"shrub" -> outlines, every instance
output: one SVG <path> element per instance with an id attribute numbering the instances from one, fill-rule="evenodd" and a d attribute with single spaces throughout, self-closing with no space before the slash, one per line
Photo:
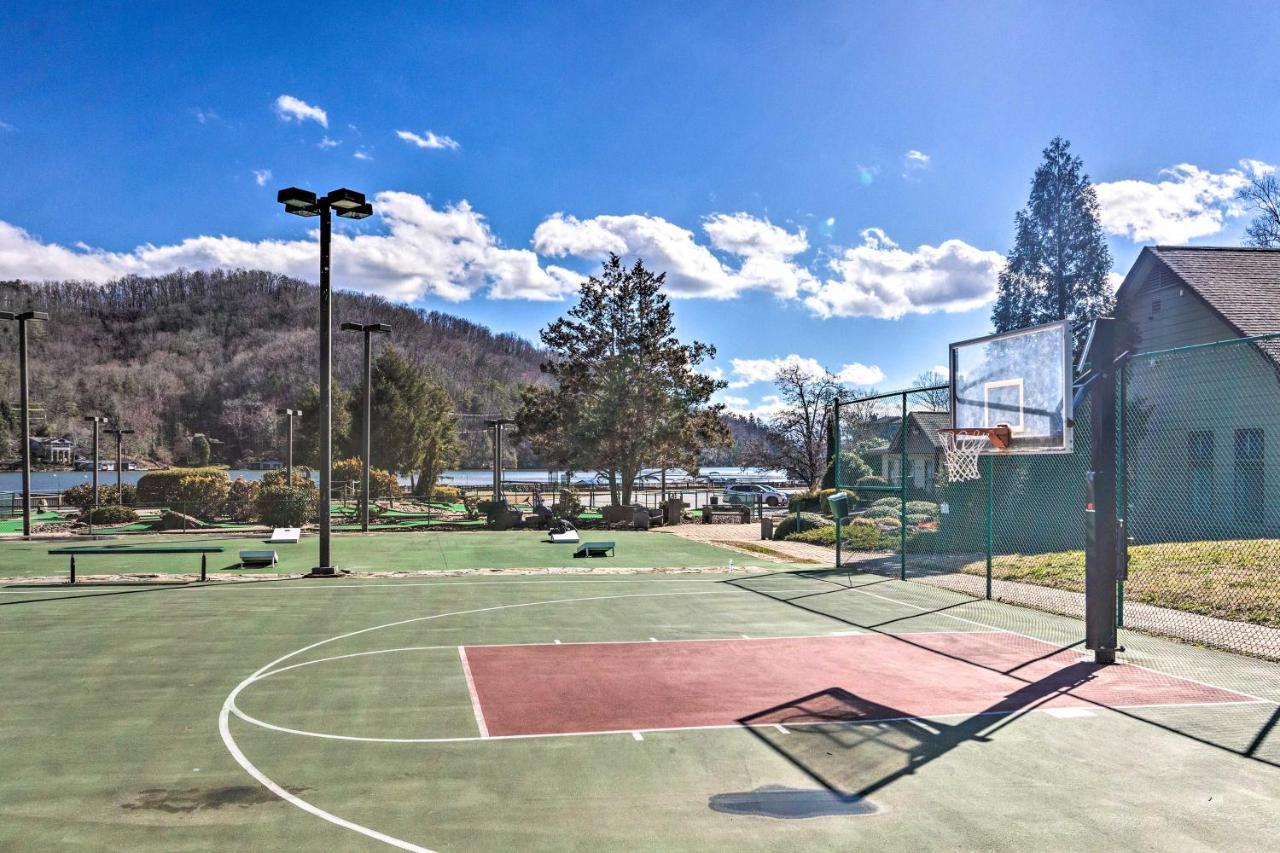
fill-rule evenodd
<path id="1" fill-rule="evenodd" d="M 939 514 L 939 506 L 936 502 L 927 501 L 913 500 L 906 503 L 906 509 L 909 514 L 921 514 L 936 518 Z"/>
<path id="2" fill-rule="evenodd" d="M 898 519 L 901 513 L 901 506 L 873 506 L 864 513 L 864 517 L 876 519 L 887 518 Z"/>
<path id="3" fill-rule="evenodd" d="M 900 498 L 894 497 L 887 497 L 873 501 L 870 505 L 871 508 L 882 507 L 892 507 L 896 512 L 901 505 L 901 501 Z"/>
<path id="4" fill-rule="evenodd" d="M 136 504 L 136 488 L 130 484 L 123 484 L 119 496 L 114 482 L 109 485 L 99 482 L 99 504 L 112 504 L 130 506 Z M 92 484 L 87 483 L 67 488 L 63 493 L 64 502 L 83 510 L 87 510 L 93 505 L 93 495 Z"/>
<path id="5" fill-rule="evenodd" d="M 873 519 L 876 525 L 881 531 L 891 530 L 895 531 L 902 527 L 901 521 L 896 517 L 886 517 Z"/>
<path id="6" fill-rule="evenodd" d="M 448 503 L 458 503 L 462 502 L 463 494 L 463 490 L 457 486 L 442 484 L 436 484 L 432 489 L 432 500 L 437 502 Z"/>
<path id="7" fill-rule="evenodd" d="M 138 520 L 138 515 L 132 508 L 116 504 L 104 504 L 88 512 L 86 519 L 91 523 L 96 525 L 109 524 L 125 524 L 132 523 Z"/>
<path id="8" fill-rule="evenodd" d="M 908 524 L 914 526 L 933 521 L 933 516 L 921 513 L 913 513 L 906 516 L 906 520 Z"/>
<path id="9" fill-rule="evenodd" d="M 568 488 L 561 488 L 558 499 L 552 507 L 553 514 L 562 518 L 573 518 L 582 513 L 584 508 L 575 490 Z"/>
<path id="10" fill-rule="evenodd" d="M 290 485 L 287 468 L 282 468 L 265 472 L 260 481 L 261 487 L 286 486 Z M 305 488 L 309 487 L 319 490 L 311 476 L 312 470 L 305 466 L 295 466 L 293 472 L 293 485 Z"/>
<path id="11" fill-rule="evenodd" d="M 774 540 L 783 540 L 790 534 L 829 525 L 830 521 L 822 516 L 815 513 L 806 513 L 802 512 L 788 514 L 774 528 Z"/>
<path id="12" fill-rule="evenodd" d="M 370 468 L 370 500 L 399 498 L 402 492 L 398 479 L 394 473 L 386 470 Z M 347 482 L 351 484 L 352 494 L 358 496 L 361 488 L 362 464 L 360 458 L 353 457 L 334 462 L 332 477 L 333 482 Z"/>
<path id="13" fill-rule="evenodd" d="M 270 527 L 299 527 L 315 517 L 318 505 L 318 488 L 301 486 L 272 485 L 259 488 L 256 500 L 257 519 Z"/>
<path id="14" fill-rule="evenodd" d="M 174 468 L 151 472 L 144 475 L 138 481 L 136 493 L 138 505 L 164 505 L 176 500 L 180 481 L 186 476 L 215 475 L 227 479 L 226 469 L 218 467 L 207 467 L 205 468 Z"/>
<path id="15" fill-rule="evenodd" d="M 874 525 L 846 523 L 843 527 L 841 542 L 842 548 L 857 551 L 870 551 L 880 549 L 881 535 Z M 785 538 L 789 541 L 797 541 L 815 544 L 834 546 L 836 525 L 825 526 L 791 534 Z"/>
<path id="16" fill-rule="evenodd" d="M 230 484 L 224 504 L 223 512 L 230 520 L 238 522 L 250 522 L 256 519 L 257 515 L 256 501 L 260 488 L 259 483 L 238 478 Z"/>
<path id="17" fill-rule="evenodd" d="M 856 486 L 884 486 L 888 485 L 888 481 L 884 478 L 876 475 L 870 475 L 857 479 Z M 881 492 L 874 490 L 866 490 L 856 492 L 860 501 L 864 502 L 875 500 Z"/>
<path id="18" fill-rule="evenodd" d="M 230 483 L 226 473 L 221 471 L 216 473 L 203 473 L 185 476 L 178 481 L 173 508 L 185 514 L 206 520 L 211 520 L 221 515 L 230 489 Z"/>
<path id="19" fill-rule="evenodd" d="M 857 503 L 859 499 L 855 493 L 848 489 L 823 489 L 816 493 L 819 500 L 819 510 L 830 515 L 834 514 L 830 507 L 829 498 L 838 493 L 848 494 L 851 504 Z"/>

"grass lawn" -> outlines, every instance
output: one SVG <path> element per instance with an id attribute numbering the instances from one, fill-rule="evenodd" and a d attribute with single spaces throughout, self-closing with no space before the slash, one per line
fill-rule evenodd
<path id="1" fill-rule="evenodd" d="M 1280 539 L 1250 539 L 1149 544 L 1130 547 L 1129 578 L 1125 585 L 1125 599 L 1224 619 L 1280 627 Z M 996 579 L 1029 583 L 1077 592 L 1084 592 L 1084 550 L 1074 550 L 1032 555 L 996 555 L 993 561 L 993 575 Z M 974 561 L 961 566 L 963 573 L 985 575 L 985 561 Z"/>
<path id="2" fill-rule="evenodd" d="M 471 531 L 466 532 L 343 534 L 333 536 L 333 557 L 339 567 L 357 571 L 434 571 L 455 569 L 575 567 L 605 568 L 704 567 L 725 566 L 731 558 L 742 562 L 741 554 L 679 537 L 654 533 L 619 531 L 584 532 L 584 541 L 604 540 L 618 543 L 613 558 L 573 559 L 574 546 L 546 543 L 544 533 L 533 531 Z M 137 535 L 96 543 L 77 540 L 0 542 L 0 577 L 64 575 L 68 568 L 68 555 L 49 554 L 49 550 L 72 546 L 121 544 L 126 547 L 199 545 L 224 547 L 226 553 L 209 555 L 209 571 L 234 571 L 239 551 L 265 548 L 261 537 L 227 537 L 190 535 Z M 198 571 L 200 555 L 182 554 L 112 555 L 77 557 L 77 571 L 82 575 L 130 572 L 187 573 Z M 280 560 L 275 570 L 284 573 L 305 572 L 317 564 L 318 538 L 307 534 L 299 544 L 272 545 Z M 268 570 L 255 568 L 254 573 Z"/>

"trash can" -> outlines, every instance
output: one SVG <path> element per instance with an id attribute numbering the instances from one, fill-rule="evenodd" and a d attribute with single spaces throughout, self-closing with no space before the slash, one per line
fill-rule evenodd
<path id="1" fill-rule="evenodd" d="M 762 518 L 760 524 L 761 540 L 766 541 L 772 540 L 774 524 L 772 518 L 766 517 L 768 518 Z"/>
<path id="2" fill-rule="evenodd" d="M 848 517 L 849 505 L 849 497 L 847 493 L 843 492 L 836 492 L 828 497 L 828 504 L 835 520 L 838 526 L 840 520 Z"/>

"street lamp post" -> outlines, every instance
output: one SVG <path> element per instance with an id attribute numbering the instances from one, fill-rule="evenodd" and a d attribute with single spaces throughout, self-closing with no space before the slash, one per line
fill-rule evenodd
<path id="1" fill-rule="evenodd" d="M 23 516 L 23 537 L 31 536 L 31 489 L 30 482 L 31 472 L 28 344 L 27 321 L 48 321 L 49 315 L 43 312 L 27 311 L 22 313 L 0 312 L 0 320 L 13 320 L 19 323 L 20 399 L 22 428 L 22 456 Z"/>
<path id="2" fill-rule="evenodd" d="M 287 481 L 290 488 L 294 486 L 293 477 L 293 419 L 302 415 L 301 411 L 287 408 L 277 409 L 277 414 L 287 416 Z"/>
<path id="3" fill-rule="evenodd" d="M 363 431 L 361 521 L 362 532 L 367 533 L 369 525 L 371 444 L 371 335 L 376 334 L 391 334 L 391 326 L 383 323 L 365 324 L 345 322 L 341 324 L 341 330 L 359 332 L 363 334 L 363 365 L 364 369 L 363 392 Z"/>
<path id="4" fill-rule="evenodd" d="M 502 434 L 504 426 L 516 423 L 513 419 L 505 418 L 486 419 L 485 424 L 493 429 L 493 500 L 497 501 L 505 498 L 502 486 Z"/>
<path id="5" fill-rule="evenodd" d="M 278 191 L 277 199 L 289 213 L 305 217 L 320 216 L 320 302 L 319 323 L 320 399 L 319 416 L 320 522 L 319 564 L 311 574 L 331 577 L 337 573 L 331 558 L 331 517 L 332 436 L 331 431 L 332 405 L 332 321 L 330 275 L 331 214 L 335 209 L 341 218 L 362 219 L 372 215 L 372 206 L 366 202 L 364 194 L 348 189 L 337 189 L 322 197 L 308 190 L 292 187 Z"/>
<path id="6" fill-rule="evenodd" d="M 124 435 L 133 434 L 135 430 L 122 428 L 118 424 L 115 428 L 103 430 L 105 434 L 114 435 L 116 443 L 116 462 L 117 486 L 116 501 L 122 505 L 124 501 L 122 485 L 122 473 L 123 469 L 122 454 L 122 444 Z"/>
<path id="7" fill-rule="evenodd" d="M 108 423 L 109 419 L 105 417 L 93 415 L 94 416 L 84 416 L 83 420 L 93 423 L 93 430 L 92 453 L 93 457 L 92 466 L 92 503 L 94 508 L 99 507 L 99 435 L 101 425 Z"/>

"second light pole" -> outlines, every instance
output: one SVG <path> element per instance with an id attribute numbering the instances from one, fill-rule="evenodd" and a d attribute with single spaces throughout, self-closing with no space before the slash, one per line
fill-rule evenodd
<path id="1" fill-rule="evenodd" d="M 355 331 L 363 334 L 363 362 L 364 376 L 363 380 L 362 471 L 361 498 L 361 531 L 367 534 L 369 526 L 371 447 L 371 335 L 376 334 L 390 334 L 392 330 L 390 325 L 382 323 L 364 324 L 345 322 L 339 327 L 345 331 Z"/>

